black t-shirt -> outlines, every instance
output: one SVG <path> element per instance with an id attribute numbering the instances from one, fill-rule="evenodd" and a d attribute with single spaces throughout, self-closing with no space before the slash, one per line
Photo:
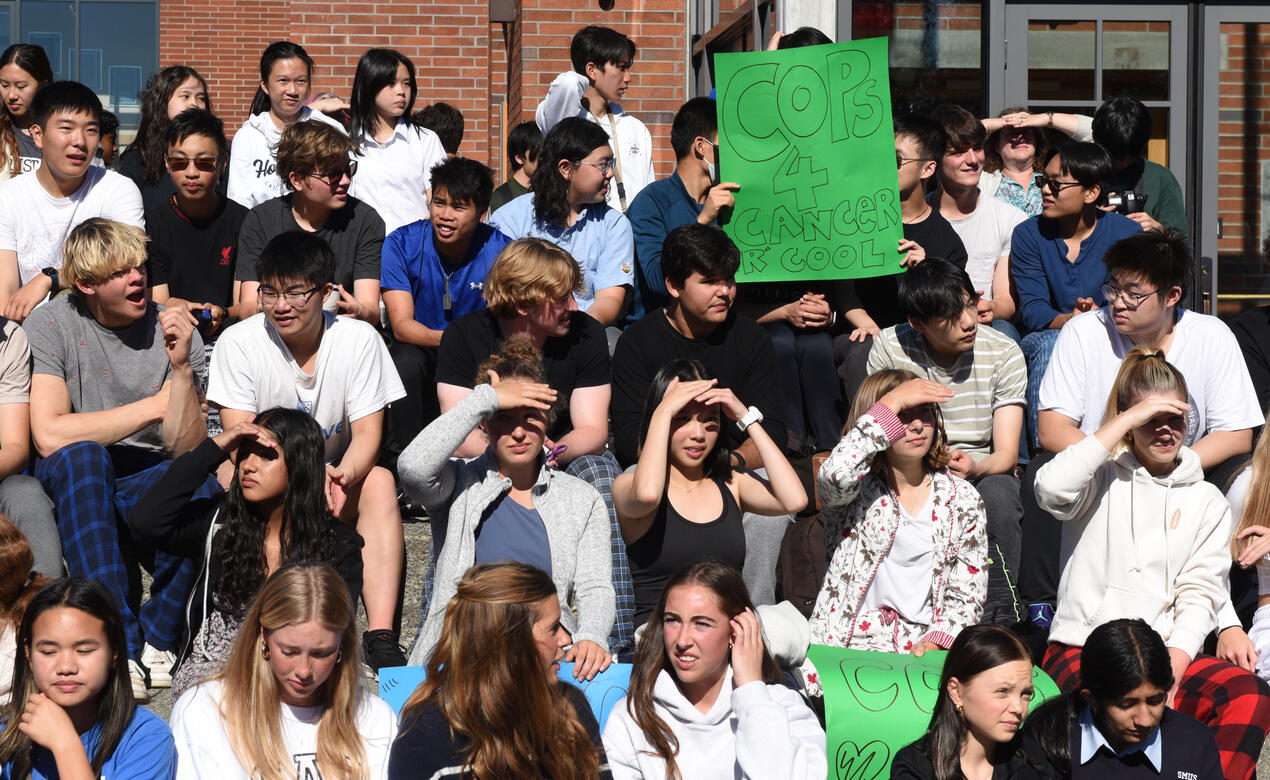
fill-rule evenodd
<path id="1" fill-rule="evenodd" d="M 629 326 L 619 340 L 613 358 L 613 391 L 610 413 L 617 457 L 625 467 L 635 463 L 640 442 L 641 419 L 646 396 L 655 374 L 665 365 L 678 358 L 697 359 L 710 368 L 718 378 L 720 386 L 731 389 L 743 404 L 756 406 L 765 416 L 762 425 L 777 445 L 784 449 L 787 443 L 786 427 L 783 421 L 784 395 L 775 366 L 773 345 L 767 332 L 752 320 L 734 312 L 725 323 L 704 339 L 688 339 L 673 328 L 663 310 L 656 310 Z M 748 438 L 728 421 L 721 426 L 720 445 L 734 450 Z"/>
<path id="2" fill-rule="evenodd" d="M 153 286 L 167 284 L 171 296 L 198 303 L 211 303 L 224 308 L 231 306 L 239 235 L 248 209 L 237 203 L 221 197 L 220 209 L 206 222 L 196 222 L 181 212 L 174 197 L 145 213 L 145 222 L 149 237 L 147 267 L 148 283 Z"/>
<path id="3" fill-rule="evenodd" d="M 846 303 L 845 308 L 863 308 L 881 329 L 905 322 L 907 318 L 898 301 L 898 273 L 874 278 L 849 280 L 843 284 L 840 294 Z M 964 269 L 967 263 L 968 255 L 960 238 L 947 220 L 940 213 L 937 207 L 932 207 L 929 216 L 920 222 L 903 225 L 904 238 L 918 243 L 929 258 L 943 258 Z"/>
<path id="4" fill-rule="evenodd" d="M 573 389 L 605 385 L 610 383 L 610 367 L 605 330 L 597 321 L 583 312 L 572 312 L 569 332 L 565 336 L 546 339 L 542 348 L 544 373 L 548 384 L 557 391 L 561 407 L 548 435 L 557 440 L 572 429 L 567 406 Z M 479 366 L 498 352 L 505 338 L 496 317 L 486 308 L 463 315 L 444 329 L 439 348 L 436 375 L 436 383 L 473 388 Z"/>
<path id="5" fill-rule="evenodd" d="M 354 281 L 360 279 L 380 280 L 380 262 L 385 233 L 385 222 L 369 204 L 350 196 L 343 207 L 332 212 L 326 224 L 314 233 L 328 242 L 337 259 L 333 283 L 344 286 L 351 295 Z M 288 194 L 260 203 L 249 211 L 243 223 L 235 278 L 239 281 L 258 282 L 258 265 L 260 254 L 271 239 L 283 232 L 301 230 L 292 213 L 292 195 Z"/>

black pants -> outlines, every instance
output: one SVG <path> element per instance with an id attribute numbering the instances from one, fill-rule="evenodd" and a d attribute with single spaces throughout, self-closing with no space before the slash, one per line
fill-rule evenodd
<path id="1" fill-rule="evenodd" d="M 389 346 L 389 352 L 407 393 L 406 397 L 392 403 L 387 410 L 384 443 L 379 464 L 395 472 L 397 458 L 404 449 L 426 425 L 440 414 L 439 403 L 436 392 L 435 379 L 438 352 L 436 348 L 422 347 L 394 340 Z"/>

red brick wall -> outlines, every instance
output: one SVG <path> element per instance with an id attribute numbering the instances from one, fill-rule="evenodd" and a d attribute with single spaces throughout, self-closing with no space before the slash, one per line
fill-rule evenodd
<path id="1" fill-rule="evenodd" d="M 351 5 L 311 0 L 226 0 L 215 5 L 193 0 L 164 0 L 160 5 L 160 64 L 188 63 L 209 79 L 214 107 L 232 133 L 243 122 L 259 78 L 258 56 L 270 42 L 286 38 L 303 45 L 315 61 L 314 89 L 348 96 L 359 56 L 368 48 L 385 45 L 400 50 L 416 63 L 419 94 L 415 109 L 442 100 L 462 110 L 466 122 L 462 154 L 489 163 L 497 171 L 503 156 L 501 140 L 507 132 L 500 120 L 505 99 L 508 125 L 531 117 L 553 76 L 569 67 L 568 44 L 573 32 L 588 23 L 604 24 L 632 35 L 640 49 L 625 110 L 644 120 L 653 134 L 658 176 L 668 175 L 673 166 L 668 130 L 674 112 L 685 99 L 687 19 L 685 0 L 644 0 L 631 10 L 631 0 L 619 0 L 616 9 L 604 12 L 594 3 L 575 11 L 577 0 L 517 0 L 523 7 L 516 25 L 488 22 L 488 0 L 439 0 L 432 2 Z"/>

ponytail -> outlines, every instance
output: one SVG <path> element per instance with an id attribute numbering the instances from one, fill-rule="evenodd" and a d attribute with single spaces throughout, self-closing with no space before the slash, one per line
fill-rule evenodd
<path id="1" fill-rule="evenodd" d="M 1139 345 L 1129 352 L 1123 360 L 1114 382 L 1113 388 L 1108 400 L 1103 422 L 1107 422 L 1132 406 L 1143 397 L 1155 395 L 1178 394 L 1184 399 L 1189 397 L 1186 381 L 1180 370 L 1167 361 L 1163 350 Z"/>

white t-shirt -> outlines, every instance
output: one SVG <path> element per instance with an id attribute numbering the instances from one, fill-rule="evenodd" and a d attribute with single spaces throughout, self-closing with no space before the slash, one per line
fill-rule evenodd
<path id="1" fill-rule="evenodd" d="M 199 685 L 183 694 L 173 706 L 170 722 L 177 750 L 177 780 L 244 780 L 257 776 L 244 770 L 233 751 L 218 708 L 224 686 L 218 679 Z M 364 690 L 359 697 L 356 727 L 362 741 L 371 780 L 384 780 L 387 776 L 389 752 L 398 728 L 396 717 L 387 703 Z M 281 704 L 281 729 L 286 751 L 293 761 L 297 780 L 320 780 L 317 763 L 317 731 L 324 707 L 297 707 Z"/>
<path id="2" fill-rule="evenodd" d="M 432 167 L 446 159 L 446 154 L 436 134 L 431 130 L 399 120 L 392 135 L 381 145 L 366 133 L 359 139 L 360 147 L 354 158 L 358 163 L 358 169 L 350 187 L 349 194 L 371 205 L 385 221 L 386 236 L 400 227 L 429 217 L 426 193 L 430 186 Z"/>
<path id="3" fill-rule="evenodd" d="M 875 610 L 884 607 L 892 608 L 909 622 L 917 624 L 930 624 L 933 620 L 932 584 L 934 576 L 933 528 L 934 524 L 934 500 L 932 488 L 923 507 L 912 516 L 900 505 L 900 521 L 891 546 L 883 558 L 865 595 L 859 611 Z M 923 583 L 925 587 L 914 587 L 915 583 Z"/>
<path id="4" fill-rule="evenodd" d="M 89 167 L 79 189 L 66 198 L 58 198 L 48 193 L 38 181 L 36 173 L 23 174 L 0 183 L 0 249 L 17 252 L 20 284 L 26 284 L 46 267 L 61 268 L 63 243 L 74 227 L 93 217 L 103 217 L 144 229 L 144 212 L 140 193 L 135 184 L 125 176 L 103 168 Z"/>
<path id="5" fill-rule="evenodd" d="M 960 219 L 947 219 L 964 244 L 968 258 L 965 270 L 971 278 L 975 290 L 982 291 L 984 300 L 993 299 L 993 277 L 999 259 L 1010 254 L 1013 230 L 1017 225 L 1028 218 L 1022 210 L 997 198 L 985 196 L 981 192 L 975 211 L 970 215 Z"/>
<path id="6" fill-rule="evenodd" d="M 312 376 L 303 372 L 264 313 L 257 314 L 226 329 L 218 339 L 209 373 L 208 400 L 221 407 L 257 413 L 275 406 L 306 411 L 321 425 L 326 442 L 325 457 L 329 463 L 340 459 L 351 441 L 351 422 L 377 412 L 406 393 L 384 343 L 372 325 L 362 321 L 325 312 L 325 328 Z"/>
<path id="7" fill-rule="evenodd" d="M 1251 429 L 1265 423 L 1240 347 L 1228 327 L 1218 318 L 1179 308 L 1171 345 L 1166 353 L 1166 360 L 1180 370 L 1187 382 L 1191 410 L 1188 414 L 1186 444 L 1191 445 L 1210 431 Z M 1081 431 L 1091 435 L 1101 426 L 1109 397 L 1122 360 L 1135 345 L 1116 330 L 1106 307 L 1075 316 L 1061 329 L 1039 392 L 1040 409 L 1056 411 L 1078 422 Z"/>

